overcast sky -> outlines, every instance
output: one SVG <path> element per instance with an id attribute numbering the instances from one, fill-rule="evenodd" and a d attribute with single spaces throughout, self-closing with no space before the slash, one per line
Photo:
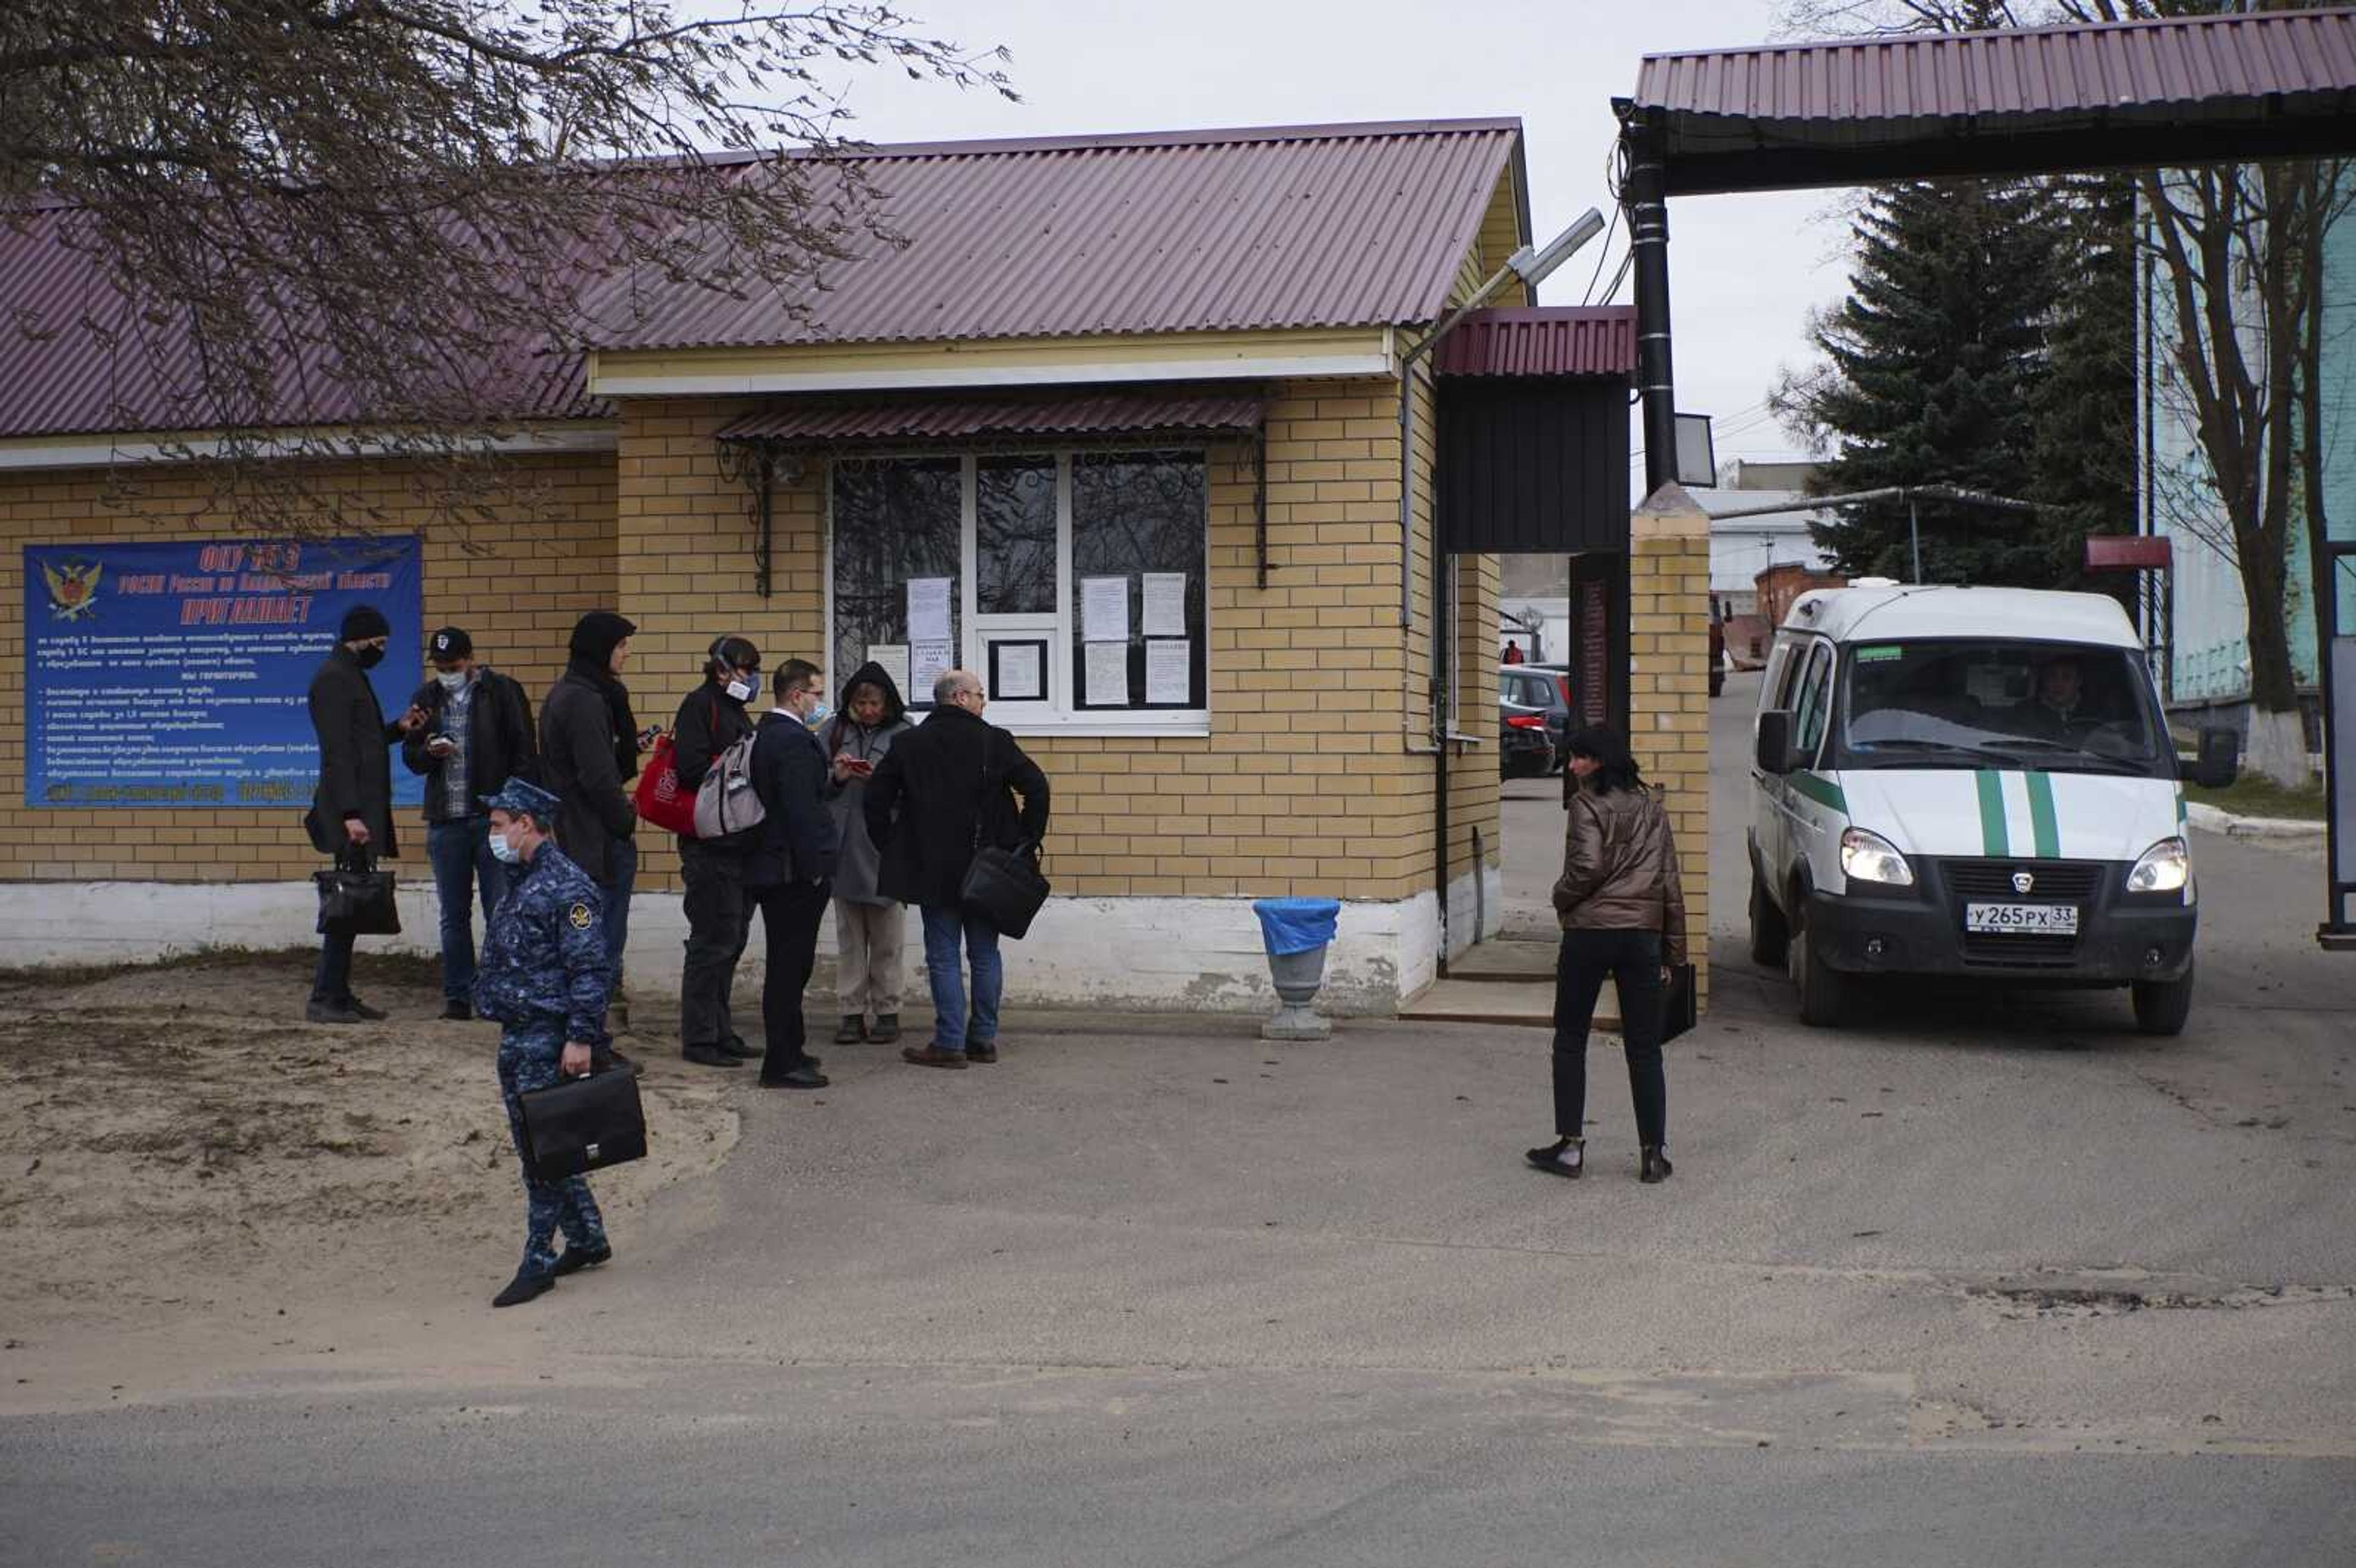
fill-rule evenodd
<path id="1" fill-rule="evenodd" d="M 1010 48 L 1020 105 L 872 71 L 852 87 L 857 135 L 874 142 L 1495 115 L 1517 115 L 1526 126 L 1533 222 L 1540 243 L 1591 204 L 1610 212 L 1602 169 L 1616 129 L 1608 101 L 1632 92 L 1643 53 L 1760 43 L 1770 37 L 1772 0 L 1553 0 L 1441 5 L 1403 0 L 905 0 L 928 34 Z M 1834 193 L 1687 197 L 1671 202 L 1672 287 L 1680 408 L 1718 416 L 1718 456 L 1781 454 L 1792 447 L 1761 406 L 1779 364 L 1803 362 L 1806 312 L 1841 295 L 1840 229 L 1819 219 Z M 1546 304 L 1580 304 L 1599 253 L 1593 244 L 1553 276 L 1540 294 Z M 1613 236 L 1606 282 L 1625 240 L 1624 224 Z"/>

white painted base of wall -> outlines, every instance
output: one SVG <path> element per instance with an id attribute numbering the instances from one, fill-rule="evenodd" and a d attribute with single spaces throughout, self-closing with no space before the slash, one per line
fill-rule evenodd
<path id="1" fill-rule="evenodd" d="M 1011 1005 L 1273 1014 L 1277 1007 L 1257 918 L 1248 899 L 1178 898 L 1052 899 L 1024 941 L 1003 944 Z M 0 968 L 140 963 L 210 948 L 282 949 L 314 945 L 316 894 L 308 882 L 193 884 L 0 882 Z M 1436 978 L 1440 936 L 1436 898 L 1428 891 L 1409 900 L 1344 901 L 1317 1007 L 1333 1016 L 1386 1016 Z M 686 927 L 676 893 L 642 893 L 634 901 L 625 973 L 633 996 L 676 996 Z M 1451 887 L 1450 955 L 1498 929 L 1503 905 L 1502 870 L 1493 865 Z M 430 880 L 404 880 L 398 891 L 402 934 L 360 940 L 360 977 L 370 952 L 438 953 L 438 908 Z M 819 940 L 819 970 L 809 989 L 814 1011 L 830 1008 L 834 943 L 830 913 Z M 908 999 L 924 1000 L 921 933 L 916 911 L 907 912 Z M 739 996 L 756 997 L 762 944 L 756 932 L 739 973 Z"/>

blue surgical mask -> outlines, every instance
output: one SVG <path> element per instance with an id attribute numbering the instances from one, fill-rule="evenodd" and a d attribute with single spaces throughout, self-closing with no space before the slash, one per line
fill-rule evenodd
<path id="1" fill-rule="evenodd" d="M 830 710 L 827 704 L 821 700 L 816 704 L 802 720 L 809 729 L 816 730 L 829 715 Z"/>
<path id="2" fill-rule="evenodd" d="M 503 833 L 494 831 L 489 836 L 489 848 L 494 858 L 503 863 L 511 864 L 519 863 L 521 858 L 519 852 Z"/>

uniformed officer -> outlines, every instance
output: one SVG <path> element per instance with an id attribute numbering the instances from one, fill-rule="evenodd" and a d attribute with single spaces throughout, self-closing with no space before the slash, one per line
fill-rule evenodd
<path id="1" fill-rule="evenodd" d="M 605 1044 L 610 963 L 602 931 L 600 890 L 585 872 L 558 848 L 552 836 L 561 803 L 557 796 L 525 779 L 511 778 L 497 795 L 487 796 L 492 853 L 514 868 L 515 880 L 490 921 L 473 998 L 480 1015 L 503 1025 L 497 1070 L 518 1157 L 527 1150 L 519 1094 L 590 1072 L 593 1049 Z M 502 1307 L 530 1301 L 552 1287 L 557 1277 L 606 1262 L 612 1252 L 586 1178 L 575 1176 L 552 1184 L 537 1180 L 527 1162 L 522 1172 L 529 1207 L 526 1247 L 519 1271 L 492 1303 Z M 560 1227 L 567 1243 L 561 1256 L 552 1248 Z"/>

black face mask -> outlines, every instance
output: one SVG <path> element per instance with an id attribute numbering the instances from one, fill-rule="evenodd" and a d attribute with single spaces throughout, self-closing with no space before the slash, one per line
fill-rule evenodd
<path id="1" fill-rule="evenodd" d="M 363 669 L 372 668 L 383 659 L 386 651 L 382 646 L 369 645 L 359 649 L 355 655 L 356 663 Z"/>

